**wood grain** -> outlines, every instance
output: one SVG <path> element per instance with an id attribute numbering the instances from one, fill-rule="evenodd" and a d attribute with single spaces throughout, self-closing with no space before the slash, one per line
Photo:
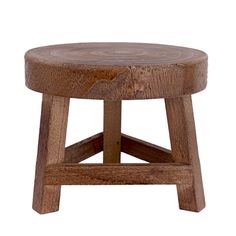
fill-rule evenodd
<path id="1" fill-rule="evenodd" d="M 203 187 L 200 166 L 196 136 L 192 105 L 191 96 L 186 96 L 178 98 L 170 98 L 165 100 L 169 130 L 173 157 L 176 162 L 188 164 L 192 165 L 193 179 L 193 184 L 183 184 L 177 185 L 178 196 L 179 200 L 179 205 L 181 209 L 193 211 L 200 211 L 205 207 L 205 203 Z"/>
<path id="2" fill-rule="evenodd" d="M 176 184 L 177 188 L 180 208 L 192 211 L 199 211 L 204 208 L 205 203 L 192 107 L 191 95 L 204 89 L 207 83 L 207 53 L 194 49 L 167 45 L 136 43 L 80 43 L 76 44 L 55 45 L 37 48 L 28 51 L 25 55 L 25 64 L 26 86 L 33 90 L 43 93 L 43 98 L 38 149 L 35 178 L 33 208 L 40 213 L 45 213 L 59 210 L 60 190 L 62 184 Z M 171 151 L 150 143 L 125 135 L 121 135 L 121 100 L 126 99 L 150 99 L 153 98 L 165 98 L 166 108 L 171 144 Z M 96 135 L 65 148 L 65 143 L 69 103 L 70 98 L 104 99 L 104 132 Z M 151 163 L 152 164 L 120 164 L 120 155 L 121 151 Z M 103 164 L 78 164 L 78 163 L 103 150 Z"/>
<path id="3" fill-rule="evenodd" d="M 39 213 L 46 213 L 56 211 L 59 209 L 60 191 L 61 185 L 45 185 L 45 170 L 47 166 L 53 164 L 64 162 L 65 144 L 66 132 L 68 113 L 69 103 L 69 99 L 55 96 L 48 95 L 44 94 L 43 97 L 39 139 L 37 160 L 36 167 L 34 190 L 33 205 L 33 209 Z"/>
<path id="4" fill-rule="evenodd" d="M 121 101 L 104 101 L 104 123 L 103 144 L 103 162 L 106 163 L 120 163 L 121 141 Z"/>
<path id="5" fill-rule="evenodd" d="M 104 185 L 131 184 L 191 184 L 192 182 L 191 166 L 187 165 L 182 165 L 174 163 L 168 164 L 163 163 L 159 164 L 55 164 L 47 167 L 45 172 L 46 178 L 46 183 L 51 185 L 54 184 L 72 185 L 76 184 L 85 185 Z"/>
<path id="6" fill-rule="evenodd" d="M 145 161 L 152 163 L 165 163 L 174 162 L 173 157 L 172 159 L 171 151 L 167 149 L 161 147 L 147 142 L 124 134 L 122 134 L 121 139 L 121 151 L 128 154 Z"/>
<path id="7" fill-rule="evenodd" d="M 103 133 L 99 133 L 97 134 L 92 136 L 86 139 L 74 144 L 67 147 L 66 146 L 65 153 L 65 161 L 63 162 L 72 163 L 78 163 L 102 151 L 103 149 Z"/>
<path id="8" fill-rule="evenodd" d="M 133 43 L 80 43 L 78 44 L 54 45 L 32 49 L 25 54 L 25 62 L 26 84 L 30 89 L 40 92 L 59 96 L 68 97 L 86 98 L 110 100 L 135 99 L 160 98 L 173 97 L 199 92 L 206 87 L 207 79 L 207 54 L 199 50 L 174 46 L 155 44 Z"/>

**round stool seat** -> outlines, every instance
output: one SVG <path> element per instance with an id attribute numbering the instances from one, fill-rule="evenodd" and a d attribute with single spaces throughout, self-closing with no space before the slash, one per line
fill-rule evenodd
<path id="1" fill-rule="evenodd" d="M 74 44 L 56 45 L 36 48 L 28 51 L 25 56 L 26 78 L 26 86 L 33 90 L 47 94 L 66 97 L 98 99 L 111 100 L 134 99 L 162 98 L 175 97 L 195 93 L 202 90 L 206 87 L 207 79 L 207 54 L 199 50 L 181 47 L 155 44 L 131 43 L 80 43 Z"/>

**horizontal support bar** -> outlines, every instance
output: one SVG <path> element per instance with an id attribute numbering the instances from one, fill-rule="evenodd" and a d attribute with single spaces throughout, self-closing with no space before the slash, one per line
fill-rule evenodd
<path id="1" fill-rule="evenodd" d="M 45 185 L 107 185 L 130 184 L 191 184 L 192 182 L 191 166 L 175 163 L 147 164 L 70 164 L 64 163 L 66 164 L 60 164 L 50 165 L 46 168 L 45 175 Z"/>
<path id="2" fill-rule="evenodd" d="M 123 134 L 122 133 L 121 140 L 121 151 L 128 154 L 145 161 L 152 163 L 167 163 L 174 162 L 173 157 L 172 159 L 171 151 L 162 147 L 155 145 L 139 139 Z"/>
<path id="3" fill-rule="evenodd" d="M 65 162 L 68 163 L 78 163 L 102 151 L 103 149 L 103 133 L 99 133 L 95 135 L 67 147 L 66 146 L 65 153 Z"/>

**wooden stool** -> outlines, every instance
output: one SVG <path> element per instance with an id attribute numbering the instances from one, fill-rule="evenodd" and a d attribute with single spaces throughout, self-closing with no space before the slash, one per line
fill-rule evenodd
<path id="1" fill-rule="evenodd" d="M 153 44 L 123 43 L 81 43 L 77 44 L 58 45 L 36 48 L 27 52 L 25 56 L 26 84 L 28 88 L 43 93 L 42 109 L 34 190 L 33 209 L 40 213 L 45 213 L 57 211 L 59 207 L 61 185 L 74 185 L 151 184 L 176 184 L 180 209 L 192 211 L 199 211 L 203 209 L 205 204 L 196 137 L 191 98 L 191 94 L 201 91 L 206 87 L 207 79 L 207 56 L 203 51 L 181 47 Z M 171 151 L 121 133 L 121 99 L 153 99 L 164 97 L 166 108 L 171 145 Z M 75 144 L 65 148 L 65 144 L 69 103 L 70 98 L 104 99 L 104 131 Z M 130 154 L 151 164 L 120 164 L 120 152 Z M 77 164 L 82 161 L 103 150 L 104 164 Z"/>

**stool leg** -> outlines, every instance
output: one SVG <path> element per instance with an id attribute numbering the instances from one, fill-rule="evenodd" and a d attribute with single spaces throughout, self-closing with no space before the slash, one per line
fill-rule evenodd
<path id="1" fill-rule="evenodd" d="M 203 187 L 200 167 L 200 163 L 198 155 L 198 150 L 195 129 L 194 119 L 192 106 L 191 95 L 175 98 L 171 98 L 165 99 L 170 138 L 173 158 L 178 162 L 190 164 L 192 167 L 193 181 L 193 185 L 177 185 L 177 189 L 180 209 L 199 212 L 205 207 L 205 203 Z"/>
<path id="2" fill-rule="evenodd" d="M 121 101 L 104 101 L 104 123 L 103 144 L 103 162 L 106 163 L 120 163 L 121 141 Z"/>
<path id="3" fill-rule="evenodd" d="M 37 159 L 35 177 L 34 192 L 33 201 L 33 209 L 39 213 L 45 213 L 57 211 L 59 209 L 60 193 L 61 185 L 45 185 L 44 180 L 44 174 L 46 166 L 52 164 L 60 163 L 64 161 L 65 145 L 66 132 L 68 115 L 69 103 L 69 98 L 58 97 L 44 94 L 42 104 L 41 117 L 39 139 Z"/>

